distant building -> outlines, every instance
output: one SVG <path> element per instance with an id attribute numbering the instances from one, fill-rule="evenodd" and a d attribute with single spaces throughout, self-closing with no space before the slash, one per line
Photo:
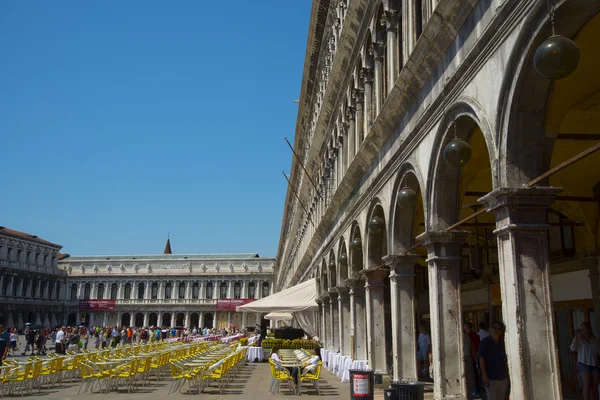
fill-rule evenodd
<path id="1" fill-rule="evenodd" d="M 240 328 L 252 328 L 261 322 L 261 314 L 235 312 L 235 305 L 270 295 L 273 289 L 273 270 L 275 259 L 259 257 L 257 253 L 239 254 L 199 254 L 173 255 L 169 239 L 162 255 L 68 257 L 61 260 L 58 265 L 69 276 L 65 299 L 66 322 L 70 325 L 83 324 L 92 326 L 105 325 L 134 326 L 162 326 L 207 327 L 226 328 L 231 325 Z"/>
<path id="2" fill-rule="evenodd" d="M 62 322 L 64 308 L 63 296 L 66 285 L 66 273 L 58 267 L 61 246 L 42 239 L 36 236 L 0 226 L 0 302 L 2 306 L 0 310 L 0 320 L 9 328 L 15 327 L 22 329 L 27 322 L 49 326 Z"/>

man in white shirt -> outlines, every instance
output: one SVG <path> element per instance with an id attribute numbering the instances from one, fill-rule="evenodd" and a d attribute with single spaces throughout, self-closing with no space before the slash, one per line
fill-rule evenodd
<path id="1" fill-rule="evenodd" d="M 65 354 L 64 342 L 65 334 L 65 327 L 63 326 L 57 333 L 56 335 L 55 344 L 56 347 L 55 352 L 59 354 Z"/>
<path id="2" fill-rule="evenodd" d="M 479 330 L 477 333 L 479 336 L 481 341 L 487 337 L 490 336 L 490 332 L 488 331 L 485 323 L 483 322 L 482 321 L 479 325 Z"/>

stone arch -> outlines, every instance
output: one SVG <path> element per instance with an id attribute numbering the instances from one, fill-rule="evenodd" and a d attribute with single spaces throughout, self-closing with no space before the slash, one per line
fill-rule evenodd
<path id="1" fill-rule="evenodd" d="M 190 314 L 190 327 L 193 328 L 201 328 L 200 325 L 200 321 L 199 314 L 196 312 L 194 312 Z"/>
<path id="2" fill-rule="evenodd" d="M 325 259 L 323 259 L 321 263 L 321 270 L 320 268 L 321 274 L 320 272 L 321 280 L 321 286 L 322 294 L 327 293 L 329 289 L 328 271 L 327 264 Z"/>
<path id="3" fill-rule="evenodd" d="M 402 252 L 413 245 L 415 241 L 415 221 L 417 210 L 421 210 L 424 214 L 426 207 L 425 196 L 424 196 L 426 185 L 417 163 L 405 162 L 400 168 L 393 186 L 392 199 L 389 209 L 390 222 L 388 230 L 389 248 L 392 254 L 398 254 Z M 398 205 L 398 197 L 399 191 L 406 187 L 410 188 L 418 194 L 415 203 L 411 209 L 406 209 Z M 420 198 L 422 203 L 417 204 Z"/>
<path id="4" fill-rule="evenodd" d="M 516 42 L 507 64 L 507 70 L 502 84 L 501 97 L 498 102 L 497 116 L 499 160 L 499 186 L 511 186 L 518 187 L 540 175 L 549 169 L 555 135 L 559 132 L 546 132 L 546 104 L 553 82 L 538 75 L 533 67 L 533 56 L 537 47 L 551 35 L 547 6 L 545 2 L 538 2 L 524 23 L 528 28 L 523 30 Z M 572 37 L 592 18 L 600 12 L 600 3 L 593 0 L 566 0 L 558 2 L 554 16 L 560 23 L 560 34 L 566 37 Z"/>
<path id="5" fill-rule="evenodd" d="M 162 316 L 161 325 L 165 327 L 170 327 L 171 325 L 171 314 L 169 313 L 163 313 Z"/>
<path id="6" fill-rule="evenodd" d="M 337 280 L 337 268 L 334 251 L 332 249 L 329 254 L 329 260 L 327 265 L 328 267 L 328 275 L 330 287 L 332 288 L 336 287 L 338 283 Z"/>
<path id="7" fill-rule="evenodd" d="M 153 312 L 149 314 L 149 318 L 148 322 L 150 326 L 154 326 L 154 327 L 158 326 L 158 317 L 157 313 Z"/>
<path id="8" fill-rule="evenodd" d="M 143 327 L 144 323 L 144 314 L 140 312 L 137 312 L 135 316 L 135 327 Z"/>
<path id="9" fill-rule="evenodd" d="M 338 253 L 337 251 L 338 257 L 338 273 L 337 271 L 338 279 L 338 285 L 342 285 L 349 277 L 349 261 L 348 263 L 349 258 L 344 237 L 339 239 Z"/>
<path id="10" fill-rule="evenodd" d="M 131 319 L 131 315 L 128 313 L 123 313 L 121 317 L 121 325 L 122 327 L 129 326 L 130 324 Z"/>
<path id="11" fill-rule="evenodd" d="M 351 230 L 349 266 L 350 278 L 352 279 L 356 279 L 360 278 L 359 273 L 363 270 L 364 266 L 363 259 L 363 249 L 364 247 L 361 230 L 358 221 L 353 221 Z M 357 239 L 360 243 L 357 245 L 354 244 Z"/>
<path id="12" fill-rule="evenodd" d="M 367 238 L 367 243 L 366 247 L 367 251 L 366 258 L 367 265 L 365 269 L 369 269 L 377 267 L 382 264 L 382 257 L 388 254 L 387 239 L 387 228 L 388 224 L 383 204 L 379 198 L 374 198 L 369 208 L 368 216 L 365 227 L 365 234 Z M 373 232 L 370 228 L 371 221 L 375 218 L 380 218 L 384 221 L 384 225 L 380 233 Z"/>
<path id="13" fill-rule="evenodd" d="M 453 166 L 447 163 L 443 157 L 444 148 L 454 136 L 456 129 L 456 136 L 468 142 L 476 128 L 480 130 L 483 136 L 488 153 L 489 163 L 492 167 L 497 164 L 496 149 L 493 131 L 484 112 L 474 99 L 462 98 L 451 106 L 446 112 L 438 126 L 430 160 L 427 187 L 426 195 L 428 207 L 425 212 L 427 231 L 439 231 L 456 222 L 460 212 L 458 208 L 459 199 L 458 186 L 463 168 Z M 497 168 L 492 168 L 492 184 L 493 188 L 497 187 L 498 179 L 496 175 Z M 455 128 L 451 125 L 455 123 Z"/>
<path id="14" fill-rule="evenodd" d="M 203 327 L 205 327 L 211 329 L 214 327 L 214 317 L 213 313 L 205 313 L 203 316 Z"/>

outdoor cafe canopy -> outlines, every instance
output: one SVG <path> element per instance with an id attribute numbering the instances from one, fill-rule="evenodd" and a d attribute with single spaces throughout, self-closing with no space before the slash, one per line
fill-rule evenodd
<path id="1" fill-rule="evenodd" d="M 316 311 L 319 305 L 316 303 L 317 291 L 316 279 L 314 278 L 294 286 L 266 297 L 241 306 L 236 307 L 236 311 L 241 312 L 284 312 L 288 313 L 304 311 Z"/>

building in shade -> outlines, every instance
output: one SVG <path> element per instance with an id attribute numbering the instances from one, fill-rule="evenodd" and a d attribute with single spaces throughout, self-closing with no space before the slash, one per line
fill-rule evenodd
<path id="1" fill-rule="evenodd" d="M 260 314 L 235 312 L 235 306 L 270 295 L 273 289 L 273 270 L 275 258 L 262 258 L 257 254 L 194 254 L 180 255 L 172 254 L 170 240 L 168 240 L 163 255 L 103 256 L 66 257 L 59 262 L 59 268 L 65 271 L 67 278 L 65 301 L 66 322 L 70 325 L 81 324 L 93 326 L 102 325 L 135 326 L 199 327 L 224 328 L 235 325 L 238 329 L 251 328 L 264 322 Z"/>
<path id="2" fill-rule="evenodd" d="M 590 321 L 597 337 L 600 333 L 600 150 L 600 52 L 600 0 L 545 1 L 541 0 L 313 0 L 294 141 L 294 151 L 276 265 L 276 291 L 318 278 L 320 337 L 328 350 L 368 362 L 376 374 L 391 374 L 394 380 L 419 379 L 416 344 L 420 329 L 431 329 L 435 399 L 463 399 L 471 396 L 463 340 L 463 324 L 504 320 L 512 399 L 539 399 L 580 398 L 577 371 L 569 346 L 582 321 Z"/>
<path id="3" fill-rule="evenodd" d="M 15 327 L 22 328 L 27 322 L 49 326 L 62 322 L 64 307 L 63 297 L 66 286 L 66 273 L 58 267 L 59 258 L 66 256 L 59 253 L 62 246 L 44 240 L 36 236 L 0 226 L 0 302 L 2 306 L 0 310 L 0 320 L 9 328 Z"/>

